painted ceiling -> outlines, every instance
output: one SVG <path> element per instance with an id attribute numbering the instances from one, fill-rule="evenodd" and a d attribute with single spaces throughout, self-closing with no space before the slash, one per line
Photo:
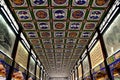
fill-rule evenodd
<path id="1" fill-rule="evenodd" d="M 39 58 L 49 75 L 49 76 L 54 77 L 66 77 L 69 75 L 70 71 L 74 66 L 76 62 L 79 58 L 82 53 L 85 49 L 87 44 L 88 44 L 94 33 L 96 29 L 99 25 L 105 14 L 109 9 L 110 0 L 9 0 L 9 6 L 14 16 L 19 24 L 19 26 L 23 28 L 23 31 L 28 41 L 32 46 L 36 54 Z"/>

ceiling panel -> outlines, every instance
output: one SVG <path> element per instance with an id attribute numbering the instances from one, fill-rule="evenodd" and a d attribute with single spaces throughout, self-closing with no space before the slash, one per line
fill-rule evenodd
<path id="1" fill-rule="evenodd" d="M 94 33 L 94 32 L 99 25 L 99 23 L 104 16 L 104 15 L 109 7 L 110 0 L 61 0 L 9 0 L 9 5 L 11 10 L 14 14 L 13 13 L 14 16 L 17 20 L 21 28 L 23 28 L 23 31 L 28 41 L 32 46 L 37 56 L 38 56 L 42 63 L 45 67 L 50 76 L 57 77 L 67 77 L 70 71 L 76 63 L 86 46 L 88 44 Z"/>

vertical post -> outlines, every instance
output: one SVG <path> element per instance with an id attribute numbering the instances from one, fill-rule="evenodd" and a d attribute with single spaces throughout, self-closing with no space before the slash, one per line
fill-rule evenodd
<path id="1" fill-rule="evenodd" d="M 90 52 L 88 50 L 88 45 L 87 47 L 87 51 L 88 59 L 89 63 L 90 73 L 91 80 L 93 80 L 93 79 L 92 70 L 91 72 L 92 67 L 90 57 Z"/>
<path id="2" fill-rule="evenodd" d="M 16 38 L 14 46 L 12 53 L 12 57 L 13 59 L 12 64 L 9 70 L 8 77 L 7 76 L 6 80 L 11 80 L 14 69 L 15 61 L 17 49 L 20 38 L 20 34 L 22 30 L 21 28 L 16 36 Z"/>
<path id="3" fill-rule="evenodd" d="M 105 68 L 109 79 L 112 80 L 112 77 L 109 66 L 108 67 L 106 58 L 108 57 L 107 52 L 105 48 L 105 46 L 104 42 L 103 37 L 100 33 L 99 29 L 97 29 L 98 34 L 98 38 L 100 41 L 101 46 L 102 45 L 101 49 L 102 48 L 104 60 Z"/>
<path id="4" fill-rule="evenodd" d="M 72 75 L 71 73 L 70 80 L 72 80 Z"/>
<path id="5" fill-rule="evenodd" d="M 30 51 L 28 57 L 27 67 L 27 71 L 26 80 L 28 80 L 29 76 L 29 65 L 30 61 L 31 51 L 32 46 L 30 46 Z"/>
<path id="6" fill-rule="evenodd" d="M 43 72 L 41 67 L 41 80 L 43 80 Z"/>
<path id="7" fill-rule="evenodd" d="M 44 80 L 44 71 L 42 69 L 42 80 Z"/>
<path id="8" fill-rule="evenodd" d="M 43 70 L 43 80 L 45 80 L 45 72 Z"/>
<path id="9" fill-rule="evenodd" d="M 39 80 L 41 80 L 41 67 L 39 65 L 40 69 L 39 76 Z"/>
<path id="10" fill-rule="evenodd" d="M 73 76 L 74 80 L 75 80 L 75 69 L 73 72 L 74 75 Z"/>
<path id="11" fill-rule="evenodd" d="M 36 76 L 37 65 L 38 63 L 37 62 L 37 58 L 36 60 L 35 63 L 36 61 L 35 66 L 35 74 L 34 72 L 35 76 L 35 80 L 37 79 Z"/>
<path id="12" fill-rule="evenodd" d="M 79 77 L 78 72 L 79 74 L 78 68 L 78 64 L 76 68 L 77 70 L 77 80 L 79 80 Z"/>
<path id="13" fill-rule="evenodd" d="M 81 68 L 82 72 L 82 80 L 84 80 L 83 77 L 84 73 L 83 69 L 83 65 L 82 62 L 84 61 L 82 61 L 80 62 L 81 66 L 82 70 Z"/>
<path id="14" fill-rule="evenodd" d="M 47 74 L 45 74 L 45 80 L 47 80 Z"/>
<path id="15" fill-rule="evenodd" d="M 46 73 L 44 71 L 44 80 L 46 80 Z"/>

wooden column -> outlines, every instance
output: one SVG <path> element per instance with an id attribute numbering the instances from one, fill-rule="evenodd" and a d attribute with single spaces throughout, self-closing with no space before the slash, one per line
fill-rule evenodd
<path id="1" fill-rule="evenodd" d="M 43 80 L 43 72 L 41 68 L 41 80 Z"/>
<path id="2" fill-rule="evenodd" d="M 90 57 L 90 52 L 88 50 L 88 46 L 86 47 L 87 49 L 87 54 L 89 63 L 90 73 L 91 80 L 93 80 L 93 79 L 92 70 L 91 72 L 92 67 Z"/>
<path id="3" fill-rule="evenodd" d="M 18 44 L 21 38 L 20 39 L 20 34 L 22 30 L 20 29 L 18 33 L 20 33 L 16 35 L 16 38 L 13 50 L 12 54 L 12 58 L 13 58 L 12 64 L 9 70 L 8 77 L 7 76 L 6 80 L 11 80 L 12 79 L 12 75 L 14 70 L 15 61 L 16 55 Z"/>
<path id="4" fill-rule="evenodd" d="M 35 76 L 35 80 L 37 79 L 36 76 L 37 65 L 38 63 L 37 64 L 37 60 L 36 58 L 35 65 L 35 74 L 34 72 Z"/>
<path id="5" fill-rule="evenodd" d="M 29 69 L 30 57 L 32 55 L 31 52 L 32 46 L 30 46 L 30 51 L 28 57 L 27 69 L 26 80 L 28 80 L 29 76 Z"/>
<path id="6" fill-rule="evenodd" d="M 40 67 L 39 78 L 41 80 L 41 67 L 39 66 Z"/>
<path id="7" fill-rule="evenodd" d="M 78 68 L 78 64 L 76 68 L 77 70 L 77 80 L 79 80 L 79 75 L 78 72 L 79 74 Z"/>
<path id="8" fill-rule="evenodd" d="M 112 77 L 109 66 L 108 67 L 106 58 L 108 57 L 107 52 L 105 48 L 105 46 L 104 42 L 103 37 L 100 33 L 99 29 L 97 29 L 98 35 L 98 39 L 100 40 L 100 44 L 103 46 L 101 48 L 103 52 L 104 62 L 106 71 L 109 79 L 112 80 Z"/>
<path id="9" fill-rule="evenodd" d="M 80 63 L 81 64 L 82 76 L 82 80 L 84 80 L 83 77 L 84 74 L 83 67 L 82 61 L 83 62 L 82 60 Z M 80 59 L 81 59 L 81 58 L 80 57 Z"/>

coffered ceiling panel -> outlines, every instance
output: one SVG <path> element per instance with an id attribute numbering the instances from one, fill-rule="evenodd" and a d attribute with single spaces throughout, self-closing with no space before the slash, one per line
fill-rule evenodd
<path id="1" fill-rule="evenodd" d="M 68 76 L 70 71 L 74 66 L 82 53 L 85 49 L 87 44 L 88 44 L 100 22 L 103 18 L 105 14 L 109 9 L 110 0 L 9 0 L 9 4 L 10 8 L 13 13 L 14 16 L 18 22 L 21 28 L 23 28 L 23 31 L 28 41 L 32 46 L 36 54 L 46 69 L 46 70 L 51 77 L 66 77 Z"/>

